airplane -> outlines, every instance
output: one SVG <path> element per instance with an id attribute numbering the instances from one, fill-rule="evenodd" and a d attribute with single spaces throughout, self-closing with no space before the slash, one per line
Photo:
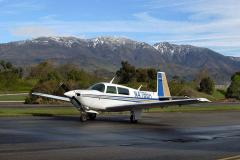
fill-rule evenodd
<path id="1" fill-rule="evenodd" d="M 188 98 L 190 97 L 178 98 L 172 97 L 170 93 L 166 76 L 164 72 L 157 72 L 157 92 L 145 91 L 141 91 L 141 86 L 137 89 L 135 89 L 121 85 L 113 83 L 114 77 L 109 83 L 105 82 L 101 82 L 93 85 L 85 90 L 69 90 L 66 86 L 62 84 L 62 87 L 65 91 L 64 96 L 59 96 L 41 93 L 32 92 L 32 95 L 44 97 L 53 99 L 60 100 L 72 103 L 80 112 L 80 119 L 83 123 L 89 119 L 94 120 L 99 112 L 115 112 L 130 111 L 130 121 L 135 124 L 141 117 L 142 109 L 157 108 L 161 108 L 174 105 L 182 105 L 193 104 L 197 103 L 210 102 L 207 98 Z"/>

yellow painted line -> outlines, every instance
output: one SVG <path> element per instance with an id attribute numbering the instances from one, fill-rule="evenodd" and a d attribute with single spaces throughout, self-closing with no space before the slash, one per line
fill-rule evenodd
<path id="1" fill-rule="evenodd" d="M 237 156 L 233 156 L 219 159 L 217 160 L 240 160 L 240 155 L 235 155 Z"/>

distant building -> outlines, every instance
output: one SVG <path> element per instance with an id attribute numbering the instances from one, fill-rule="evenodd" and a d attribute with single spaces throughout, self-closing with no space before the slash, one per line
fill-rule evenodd
<path id="1" fill-rule="evenodd" d="M 225 90 L 229 87 L 230 83 L 223 85 L 215 85 L 215 89 L 218 89 Z"/>

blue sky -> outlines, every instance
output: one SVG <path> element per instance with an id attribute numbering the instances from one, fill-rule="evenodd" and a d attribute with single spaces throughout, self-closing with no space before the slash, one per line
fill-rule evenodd
<path id="1" fill-rule="evenodd" d="M 0 0 L 0 43 L 35 38 L 41 36 L 75 36 L 81 38 L 92 38 L 100 36 L 117 36 L 124 37 L 153 44 L 158 42 L 167 41 L 178 44 L 189 44 L 198 46 L 207 47 L 226 55 L 240 56 L 240 0 Z"/>

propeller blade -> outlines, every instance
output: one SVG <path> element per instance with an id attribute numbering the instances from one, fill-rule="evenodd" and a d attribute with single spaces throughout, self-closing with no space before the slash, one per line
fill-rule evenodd
<path id="1" fill-rule="evenodd" d="M 60 87 L 66 92 L 70 91 L 70 90 L 64 83 L 60 83 Z"/>

